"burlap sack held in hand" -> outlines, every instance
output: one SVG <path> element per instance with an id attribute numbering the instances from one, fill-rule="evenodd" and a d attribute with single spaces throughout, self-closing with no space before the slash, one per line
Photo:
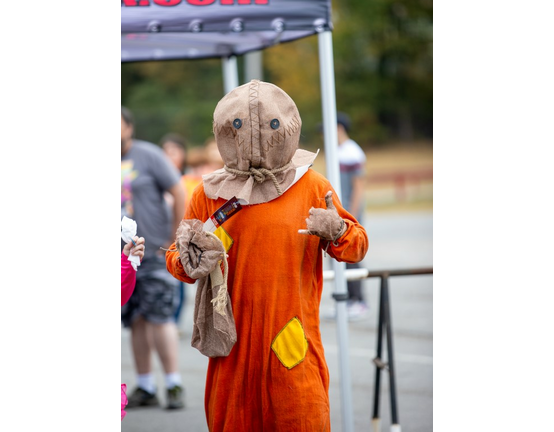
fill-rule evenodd
<path id="1" fill-rule="evenodd" d="M 198 279 L 202 277 L 208 276 L 225 254 L 224 248 L 220 240 L 214 236 L 208 236 L 203 229 L 203 223 L 195 218 L 188 220 L 182 220 L 176 232 L 176 247 L 179 252 L 181 262 L 185 271 L 191 278 Z"/>
<path id="2" fill-rule="evenodd" d="M 177 231 L 176 245 L 184 268 L 189 276 L 198 279 L 193 320 L 193 331 L 191 345 L 208 357 L 221 357 L 229 354 L 237 339 L 236 328 L 231 304 L 231 300 L 227 290 L 227 278 L 228 272 L 227 261 L 224 246 L 214 234 L 203 231 L 203 223 L 197 220 L 183 220 Z M 223 265 L 223 272 L 220 264 L 220 260 Z"/>
<path id="3" fill-rule="evenodd" d="M 334 242 L 344 234 L 346 230 L 346 224 L 342 218 L 339 215 L 332 201 L 332 191 L 328 191 L 325 197 L 326 209 L 312 207 L 309 212 L 310 217 L 306 219 L 307 226 L 307 230 L 299 230 L 299 233 L 304 234 L 316 235 L 325 240 Z"/>

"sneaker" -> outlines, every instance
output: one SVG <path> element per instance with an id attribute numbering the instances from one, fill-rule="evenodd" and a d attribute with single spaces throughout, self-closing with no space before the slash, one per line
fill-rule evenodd
<path id="1" fill-rule="evenodd" d="M 183 396 L 184 390 L 181 386 L 176 385 L 170 389 L 167 389 L 167 404 L 166 409 L 180 409 L 184 408 Z"/>
<path id="2" fill-rule="evenodd" d="M 359 301 L 355 301 L 347 306 L 347 313 L 349 321 L 354 321 L 362 319 L 368 314 L 369 309 L 367 305 L 363 302 Z"/>
<path id="3" fill-rule="evenodd" d="M 128 399 L 128 403 L 126 407 L 128 409 L 139 407 L 150 406 L 159 406 L 159 401 L 155 393 L 150 393 L 146 391 L 139 387 L 137 387 Z"/>

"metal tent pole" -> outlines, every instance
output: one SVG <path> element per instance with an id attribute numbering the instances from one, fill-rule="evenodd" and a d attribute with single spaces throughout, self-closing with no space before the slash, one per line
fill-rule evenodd
<path id="1" fill-rule="evenodd" d="M 244 55 L 244 67 L 245 83 L 249 82 L 253 79 L 257 79 L 263 81 L 263 68 L 262 51 L 254 51 Z"/>
<path id="2" fill-rule="evenodd" d="M 226 94 L 228 93 L 239 85 L 238 76 L 238 71 L 237 60 L 236 56 L 231 56 L 229 57 L 223 57 L 222 60 L 223 75 L 224 81 L 224 93 Z"/>
<path id="3" fill-rule="evenodd" d="M 340 176 L 338 160 L 338 146 L 334 70 L 332 39 L 332 31 L 323 31 L 318 34 L 320 72 L 321 82 L 324 140 L 327 177 L 331 183 L 337 195 L 341 199 L 340 184 Z M 348 328 L 346 302 L 348 296 L 345 275 L 345 264 L 332 260 L 335 277 L 335 288 L 333 296 L 336 301 L 337 313 L 337 332 L 339 353 L 341 400 L 343 432 L 353 432 L 353 418 L 351 384 L 348 350 Z"/>

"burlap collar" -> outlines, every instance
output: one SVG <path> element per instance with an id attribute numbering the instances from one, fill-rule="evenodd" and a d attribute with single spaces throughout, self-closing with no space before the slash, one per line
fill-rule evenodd
<path id="1" fill-rule="evenodd" d="M 259 204 L 271 201 L 277 198 L 284 193 L 305 174 L 315 159 L 319 151 L 315 153 L 301 149 L 297 149 L 290 163 L 285 170 L 274 174 L 275 179 L 280 188 L 277 188 L 273 179 L 270 175 L 261 173 L 263 177 L 257 175 L 256 171 L 249 174 L 238 174 L 228 171 L 224 168 L 203 176 L 203 184 L 205 193 L 208 198 L 213 199 L 223 198 L 227 200 L 235 197 L 247 204 Z"/>

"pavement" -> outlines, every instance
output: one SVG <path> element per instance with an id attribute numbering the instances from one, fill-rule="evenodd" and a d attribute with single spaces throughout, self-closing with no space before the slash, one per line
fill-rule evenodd
<path id="1" fill-rule="evenodd" d="M 432 432 L 433 425 L 433 275 L 392 277 L 389 282 L 396 375 L 397 401 L 399 423 L 403 432 Z M 160 407 L 130 409 L 122 423 L 121 432 L 207 432 L 204 408 L 204 387 L 208 360 L 190 345 L 195 287 L 186 284 L 187 298 L 180 325 L 179 363 L 185 389 L 185 410 L 167 411 Z M 408 269 L 432 266 L 433 227 L 432 212 L 414 212 L 410 213 L 366 213 L 364 221 L 370 240 L 370 248 L 361 266 L 372 270 Z M 372 431 L 371 421 L 373 409 L 375 369 L 372 360 L 375 356 L 378 315 L 379 279 L 365 279 L 363 289 L 370 306 L 370 312 L 361 320 L 348 322 L 348 346 L 353 406 L 352 411 L 355 431 Z M 342 418 L 339 371 L 337 328 L 335 321 L 321 318 L 321 333 L 330 375 L 331 430 L 342 431 Z M 128 329 L 121 329 L 121 382 L 127 383 L 129 393 L 135 386 L 135 377 Z M 383 372 L 381 380 L 380 413 L 382 431 L 390 430 L 391 421 L 387 372 Z M 325 282 L 321 305 L 321 315 L 325 314 L 333 308 L 333 282 Z M 155 356 L 154 364 L 159 396 L 163 407 L 165 403 L 164 379 L 160 361 Z"/>

